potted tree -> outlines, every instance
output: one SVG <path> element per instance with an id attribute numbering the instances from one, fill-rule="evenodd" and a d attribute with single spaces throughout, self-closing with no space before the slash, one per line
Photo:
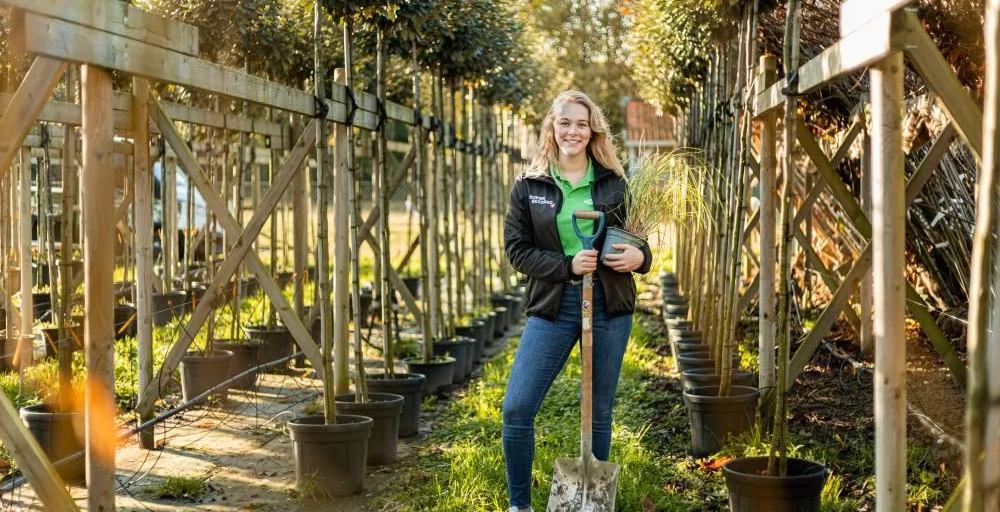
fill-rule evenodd
<path id="1" fill-rule="evenodd" d="M 730 507 L 734 512 L 769 511 L 820 511 L 820 498 L 828 473 L 824 465 L 811 461 L 788 457 L 788 422 L 787 408 L 788 366 L 791 332 L 791 299 L 790 251 L 793 235 L 790 224 L 795 215 L 789 186 L 784 186 L 781 195 L 781 236 L 779 246 L 779 289 L 776 374 L 776 387 L 769 402 L 774 404 L 773 426 L 770 451 L 768 457 L 745 457 L 734 459 L 722 467 L 730 497 Z M 785 106 L 784 138 L 786 145 L 784 159 L 786 184 L 795 178 L 790 142 L 795 140 L 797 101 L 786 101 Z M 799 66 L 797 52 L 791 48 L 793 24 L 787 24 L 785 36 L 785 70 L 788 74 Z M 799 8 L 799 0 L 790 0 L 787 11 L 790 20 L 796 19 L 795 13 Z M 762 359 L 771 355 L 761 354 Z"/>

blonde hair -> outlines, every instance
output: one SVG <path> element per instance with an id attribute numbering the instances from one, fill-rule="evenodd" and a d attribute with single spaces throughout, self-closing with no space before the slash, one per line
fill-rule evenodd
<path id="1" fill-rule="evenodd" d="M 603 166 L 613 171 L 620 177 L 624 177 L 624 169 L 615 151 L 608 123 L 602 111 L 585 93 L 574 90 L 566 90 L 558 95 L 554 100 L 550 109 L 543 121 L 533 160 L 524 174 L 535 176 L 544 176 L 550 174 L 550 169 L 557 164 L 559 151 L 555 139 L 554 125 L 557 109 L 564 103 L 571 102 L 583 105 L 589 111 L 589 123 L 592 134 L 587 147 L 587 153 Z"/>

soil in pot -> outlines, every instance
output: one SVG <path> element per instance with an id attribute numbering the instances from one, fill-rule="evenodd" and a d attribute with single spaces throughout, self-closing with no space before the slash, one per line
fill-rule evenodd
<path id="1" fill-rule="evenodd" d="M 819 512 L 821 508 L 821 496 L 828 474 L 824 466 L 815 462 L 796 458 L 787 458 L 787 476 L 766 476 L 768 457 L 749 457 L 731 460 L 723 466 L 723 473 L 729 493 L 730 511 L 735 512 L 755 512 L 759 511 L 788 512 Z"/>
<path id="2" fill-rule="evenodd" d="M 232 352 L 233 356 L 230 366 L 229 374 L 227 378 L 231 378 L 250 369 L 254 369 L 259 365 L 259 354 L 261 343 L 257 341 L 241 340 L 218 340 L 213 344 L 216 349 Z M 251 390 L 257 388 L 258 372 L 254 370 L 253 372 L 233 382 L 231 387 L 243 390 Z"/>
<path id="3" fill-rule="evenodd" d="M 469 364 L 474 351 L 474 345 L 467 342 L 469 338 L 459 337 L 448 339 L 435 341 L 433 350 L 434 356 L 449 356 L 455 359 L 451 383 L 455 384 L 459 384 L 465 381 L 468 376 L 466 372 L 467 367 L 471 373 L 471 367 Z"/>
<path id="4" fill-rule="evenodd" d="M 338 415 L 335 424 L 324 424 L 324 416 L 306 416 L 292 419 L 286 423 L 292 441 L 297 490 L 301 491 L 311 490 L 319 494 L 339 497 L 359 494 L 364 488 L 367 447 L 374 420 L 367 417 L 348 415 Z"/>
<path id="5" fill-rule="evenodd" d="M 20 417 L 52 463 L 84 450 L 83 440 L 84 424 L 84 418 L 82 412 L 59 412 L 57 406 L 43 403 L 24 407 L 20 411 Z M 59 475 L 67 482 L 83 481 L 85 474 L 85 460 L 81 457 L 78 461 L 62 465 L 57 468 Z"/>
<path id="6" fill-rule="evenodd" d="M 407 368 L 407 372 L 421 374 L 425 376 L 424 386 L 423 390 L 425 394 L 431 394 L 443 392 L 452 382 L 455 363 L 454 357 L 439 357 L 426 360 L 421 357 L 403 359 L 403 361 Z"/>
<path id="7" fill-rule="evenodd" d="M 413 373 L 397 373 L 390 377 L 384 374 L 373 374 L 366 376 L 369 392 L 388 393 L 402 396 L 404 400 L 400 416 L 398 437 L 408 437 L 418 433 L 419 422 L 425 377 L 424 375 Z"/>
<path id="8" fill-rule="evenodd" d="M 261 346 L 259 350 L 259 364 L 269 363 L 291 355 L 293 350 L 292 346 L 293 342 L 290 332 L 284 326 L 275 326 L 273 329 L 263 325 L 245 326 L 244 331 L 249 339 L 260 342 Z M 265 370 L 265 372 L 271 372 L 280 373 L 285 370 L 285 366 L 278 366 Z"/>
<path id="9" fill-rule="evenodd" d="M 344 414 L 368 417 L 372 419 L 373 423 L 368 445 L 366 460 L 367 465 L 381 465 L 396 462 L 397 440 L 399 436 L 399 424 L 401 412 L 404 404 L 404 397 L 394 394 L 369 392 L 365 403 L 357 403 L 355 393 L 348 393 L 336 395 L 336 406 L 338 415 Z"/>
<path id="10" fill-rule="evenodd" d="M 205 355 L 194 353 L 189 353 L 182 357 L 180 364 L 182 393 L 183 401 L 189 402 L 199 395 L 228 379 L 230 375 L 233 353 L 226 350 L 215 350 L 210 354 Z M 215 392 L 213 396 L 222 400 L 227 399 L 227 389 L 224 388 Z"/>
<path id="11" fill-rule="evenodd" d="M 716 373 L 714 368 L 708 369 L 696 369 L 688 370 L 682 373 L 683 389 L 688 389 L 705 386 L 720 386 L 720 376 Z M 732 377 L 731 382 L 733 386 L 755 387 L 756 380 L 754 375 L 751 372 L 734 368 L 732 372 Z"/>
<path id="12" fill-rule="evenodd" d="M 683 395 L 684 401 L 689 413 L 692 441 L 692 453 L 697 457 L 705 457 L 718 451 L 730 435 L 738 435 L 750 429 L 754 423 L 759 395 L 757 388 L 738 386 L 732 386 L 729 396 L 718 396 L 719 386 L 703 386 L 684 390 Z"/>

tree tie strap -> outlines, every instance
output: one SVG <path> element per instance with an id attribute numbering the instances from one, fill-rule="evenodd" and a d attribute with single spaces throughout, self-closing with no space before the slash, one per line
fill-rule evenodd
<path id="1" fill-rule="evenodd" d="M 314 95 L 314 101 L 315 105 L 313 118 L 318 119 L 325 119 L 329 112 L 329 106 L 324 99 Z M 251 125 L 251 132 L 253 129 L 253 125 Z M 251 122 L 253 122 L 253 118 L 251 118 Z"/>
<path id="2" fill-rule="evenodd" d="M 387 119 L 387 114 L 386 110 L 385 105 L 379 98 L 376 98 L 376 103 L 378 116 L 378 120 L 374 131 L 381 132 L 384 127 L 385 123 Z"/>
<path id="3" fill-rule="evenodd" d="M 354 94 L 352 89 L 348 86 L 344 86 L 346 94 L 350 104 L 346 119 L 345 120 L 345 125 L 349 127 L 354 127 L 354 122 L 355 116 L 358 110 L 358 105 Z"/>
<path id="4" fill-rule="evenodd" d="M 799 78 L 798 68 L 791 72 L 787 77 L 785 86 L 781 90 L 782 94 L 788 97 L 794 98 L 795 97 L 803 96 L 806 95 L 798 90 Z"/>

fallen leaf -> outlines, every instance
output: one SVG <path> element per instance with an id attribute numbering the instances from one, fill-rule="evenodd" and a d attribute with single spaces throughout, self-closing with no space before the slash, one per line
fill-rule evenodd
<path id="1" fill-rule="evenodd" d="M 702 469 L 709 471 L 713 471 L 721 469 L 724 465 L 732 459 L 727 457 L 723 457 L 716 459 L 710 459 L 702 463 Z"/>

